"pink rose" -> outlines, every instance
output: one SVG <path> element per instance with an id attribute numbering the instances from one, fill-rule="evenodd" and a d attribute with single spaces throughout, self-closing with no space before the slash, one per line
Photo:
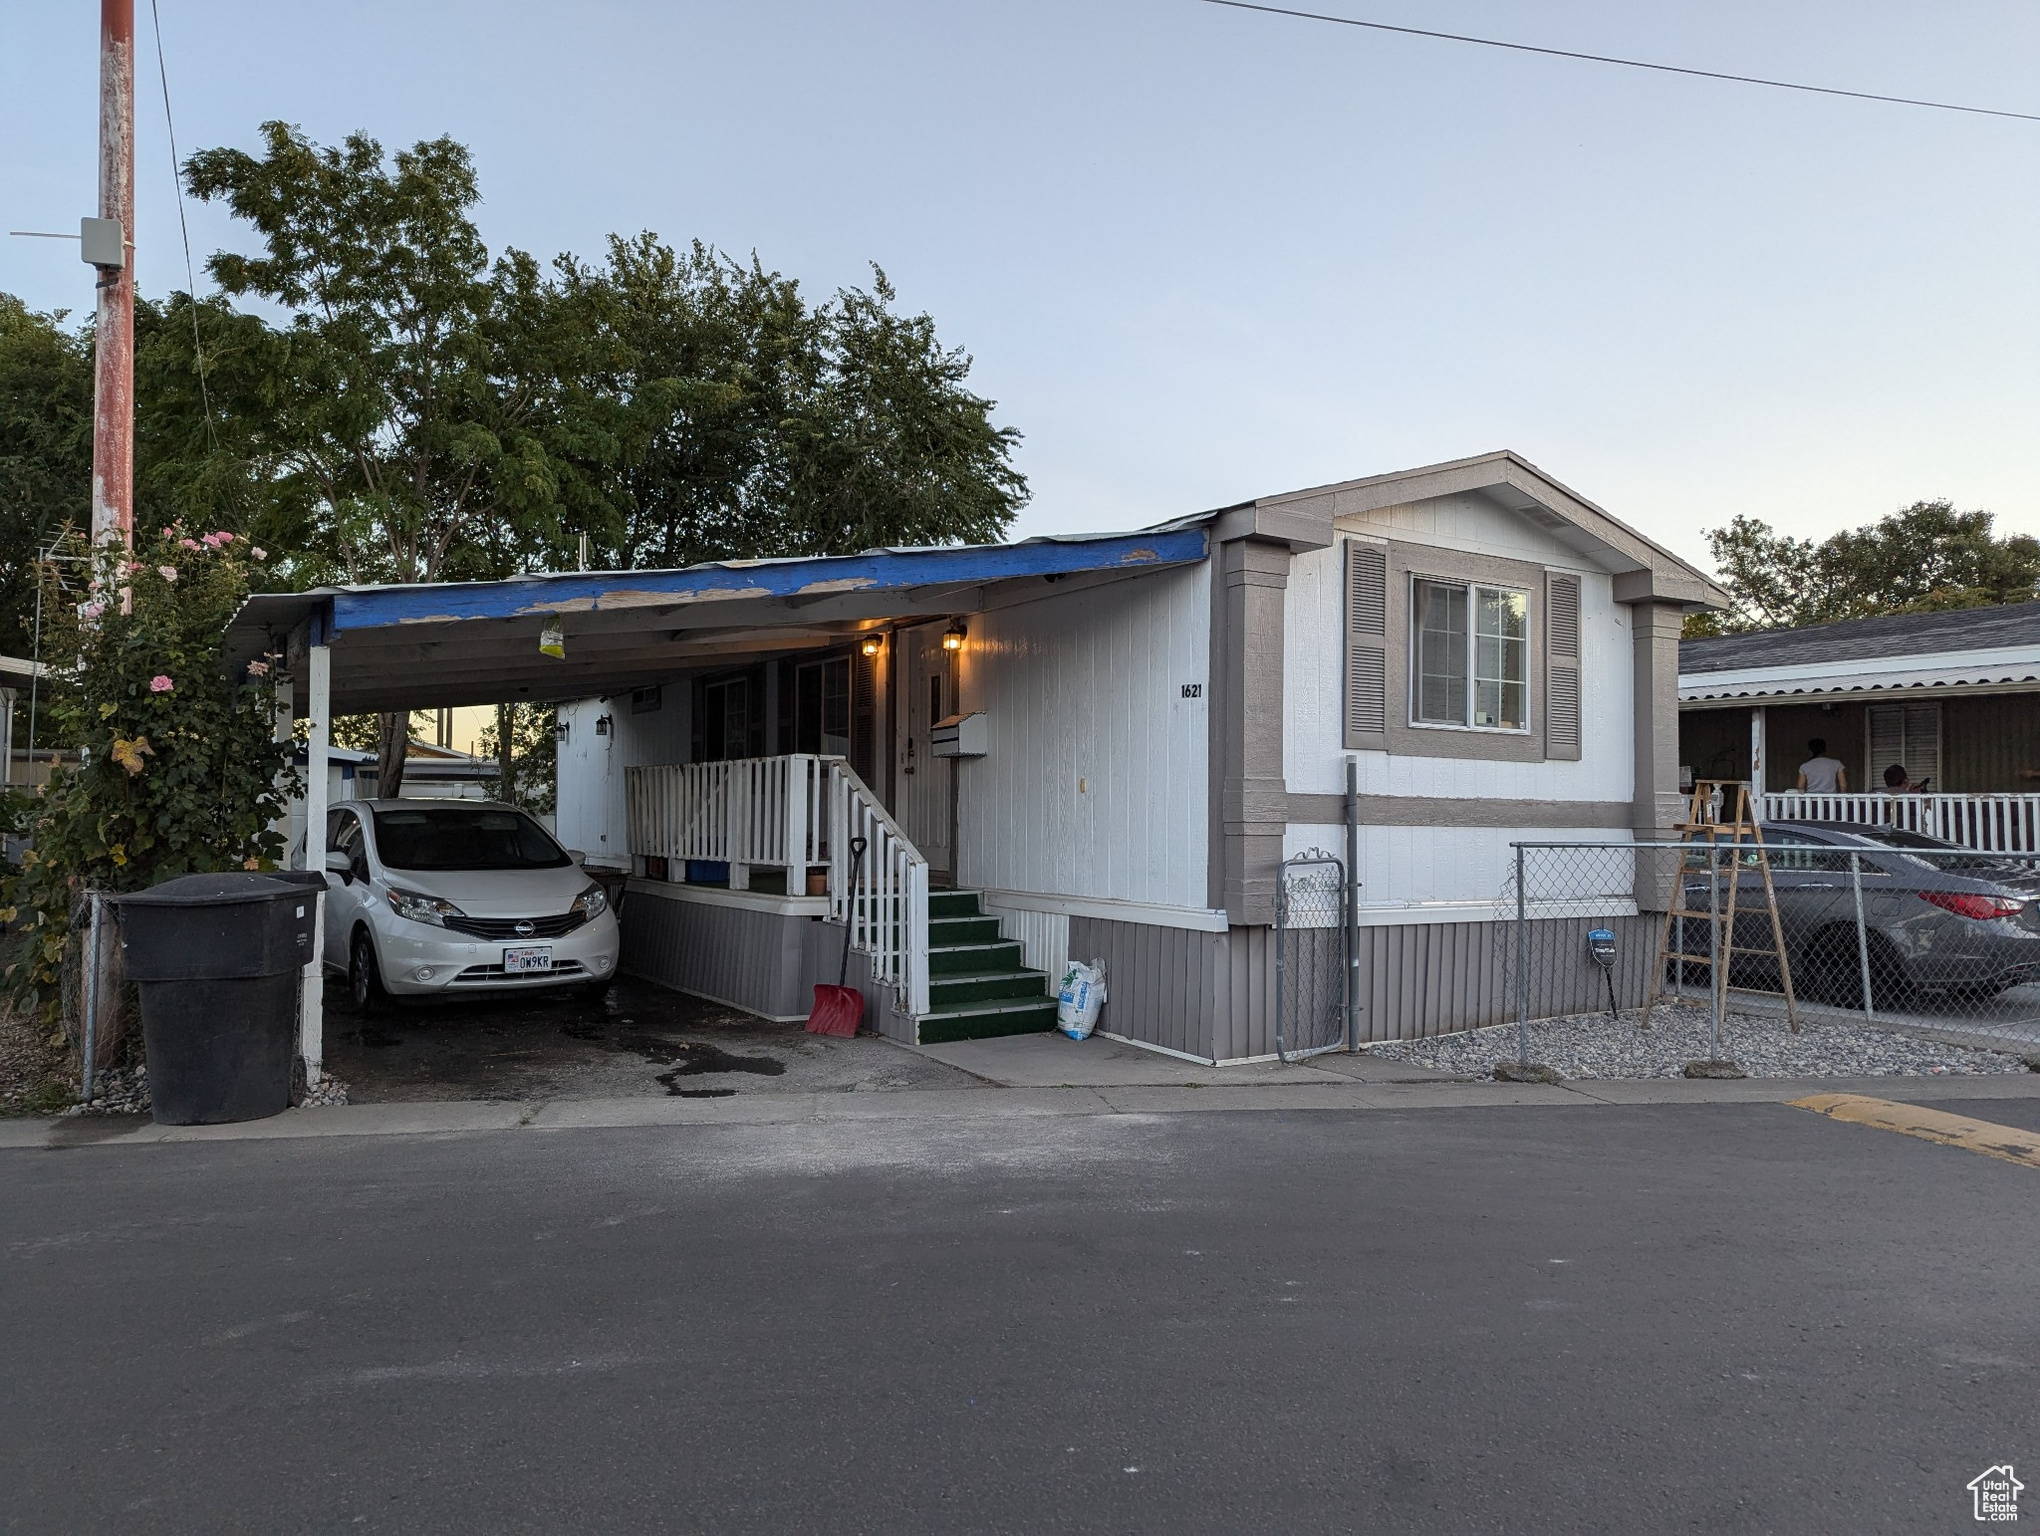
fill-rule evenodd
<path id="1" fill-rule="evenodd" d="M 236 535 L 229 531 L 219 530 L 210 535 L 208 541 L 214 543 L 216 547 L 225 545 L 233 541 Z"/>
<path id="2" fill-rule="evenodd" d="M 250 553 L 255 560 L 261 561 L 266 559 L 266 553 L 262 548 L 251 546 Z"/>
<path id="3" fill-rule="evenodd" d="M 198 542 L 188 537 L 177 540 L 179 547 L 193 551 L 198 551 L 201 547 Z"/>
<path id="4" fill-rule="evenodd" d="M 167 582 L 175 582 L 179 576 L 175 566 L 164 565 L 157 568 L 158 574 Z"/>
<path id="5" fill-rule="evenodd" d="M 162 537 L 166 540 L 173 538 L 175 532 L 173 528 L 166 526 L 161 531 Z"/>
<path id="6" fill-rule="evenodd" d="M 249 662 L 247 670 L 250 676 L 257 677 L 263 677 L 267 675 L 270 669 L 267 662 L 259 660 Z"/>
<path id="7" fill-rule="evenodd" d="M 95 620 L 104 613 L 105 606 L 103 602 L 95 601 L 81 605 L 78 610 L 80 617 L 89 621 Z"/>
<path id="8" fill-rule="evenodd" d="M 149 684 L 150 692 L 158 694 L 174 690 L 174 682 L 168 675 L 160 674 L 151 679 Z"/>

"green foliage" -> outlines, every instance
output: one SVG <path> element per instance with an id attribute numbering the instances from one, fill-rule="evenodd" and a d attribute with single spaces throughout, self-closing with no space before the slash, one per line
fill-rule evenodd
<path id="1" fill-rule="evenodd" d="M 494 719 L 477 734 L 476 754 L 492 761 L 495 770 L 482 776 L 483 789 L 492 799 L 511 800 L 538 815 L 551 814 L 556 810 L 557 747 L 557 709 L 550 704 L 523 704 L 500 707 Z M 506 712 L 510 716 L 512 750 L 511 785 L 506 787 L 501 770 L 501 723 Z"/>
<path id="2" fill-rule="evenodd" d="M 89 343 L 63 326 L 64 315 L 33 313 L 12 295 L 0 294 L 0 653 L 27 656 L 32 650 L 32 618 L 37 578 L 34 555 L 60 530 L 89 523 L 93 383 Z"/>
<path id="3" fill-rule="evenodd" d="M 225 295 L 269 300 L 291 312 L 288 327 L 266 352 L 271 362 L 228 393 L 242 406 L 251 388 L 261 394 L 261 454 L 276 488 L 294 573 L 306 579 L 412 582 L 507 575 L 515 568 L 520 516 L 548 487 L 542 457 L 523 431 L 529 397 L 501 376 L 488 253 L 469 214 L 480 196 L 469 153 L 449 138 L 423 142 L 387 161 L 380 143 L 357 132 L 336 149 L 317 145 L 288 124 L 263 124 L 264 154 L 212 148 L 190 158 L 185 177 L 194 196 L 223 203 L 254 227 L 264 246 L 260 256 L 221 251 L 207 265 Z"/>
<path id="4" fill-rule="evenodd" d="M 2040 541 L 2023 534 L 2000 538 L 1993 532 L 1993 515 L 1985 511 L 1959 512 L 1947 500 L 1919 501 L 1875 523 L 1815 541 L 1778 534 L 1762 521 L 1739 515 L 1727 527 L 1707 533 L 1714 560 L 1735 607 L 1703 632 L 1688 623 L 1687 633 L 1723 633 L 1801 626 L 1884 613 L 1960 609 L 2032 600 L 2040 594 Z"/>
<path id="5" fill-rule="evenodd" d="M 969 357 L 939 343 L 931 317 L 898 313 L 894 289 L 876 268 L 871 291 L 847 290 L 811 309 L 794 281 L 696 243 L 683 253 L 643 233 L 629 242 L 615 236 L 599 267 L 562 257 L 547 277 L 530 257 L 512 251 L 498 267 L 497 283 L 524 336 L 544 338 L 543 354 L 521 370 L 541 406 L 534 418 L 560 486 L 561 531 L 587 532 L 607 565 L 666 568 L 715 559 L 852 552 L 874 546 L 996 541 L 1026 498 L 1026 481 L 1010 463 L 1019 434 L 991 423 L 993 403 L 968 391 Z"/>
<path id="6" fill-rule="evenodd" d="M 250 552 L 246 539 L 216 533 L 195 539 L 176 525 L 138 539 L 134 561 L 113 550 L 102 556 L 91 603 L 46 609 L 51 654 L 79 659 L 51 679 L 50 708 L 85 751 L 79 768 L 58 770 L 42 794 L 31 824 L 34 846 L 0 898 L 0 911 L 24 927 L 5 974 L 13 999 L 27 1010 L 53 1011 L 67 942 L 70 897 L 80 887 L 128 892 L 189 872 L 271 867 L 283 851 L 281 834 L 270 830 L 296 787 L 287 745 L 274 742 L 274 692 L 263 661 L 235 679 L 224 671 L 222 640 L 227 620 L 247 595 Z"/>

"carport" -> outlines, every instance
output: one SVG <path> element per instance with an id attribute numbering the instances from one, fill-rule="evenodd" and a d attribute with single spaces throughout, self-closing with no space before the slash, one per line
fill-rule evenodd
<path id="1" fill-rule="evenodd" d="M 1203 560 L 1208 547 L 1204 519 L 1193 519 L 1131 534 L 1051 536 L 1006 545 L 870 551 L 859 555 L 713 563 L 679 570 L 545 574 L 487 583 L 338 587 L 250 597 L 229 628 L 228 662 L 238 673 L 268 654 L 282 657 L 278 707 L 310 722 L 306 803 L 306 864 L 315 869 L 326 817 L 333 715 L 504 703 L 553 703 L 630 693 L 686 667 L 854 647 L 893 665 L 899 648 L 866 640 L 1038 598 L 1048 583 L 1060 594 Z M 867 909 L 887 900 L 926 924 L 926 866 L 919 867 L 919 913 L 912 908 L 913 860 L 894 856 L 897 890 L 869 872 L 851 900 L 838 851 L 830 865 L 832 912 L 844 921 L 874 926 Z M 307 968 L 302 1047 L 308 1078 L 316 1082 L 324 1060 L 321 955 Z M 880 838 L 891 821 L 876 801 L 834 813 L 859 815 Z M 809 840 L 822 847 L 818 810 Z"/>

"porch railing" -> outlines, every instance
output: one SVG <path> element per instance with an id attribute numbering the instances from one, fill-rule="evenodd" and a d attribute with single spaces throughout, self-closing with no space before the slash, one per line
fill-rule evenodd
<path id="1" fill-rule="evenodd" d="M 798 754 L 774 757 L 626 769 L 626 795 L 631 853 L 675 862 L 702 861 L 726 864 L 731 889 L 748 889 L 753 867 L 784 869 L 788 894 L 803 894 L 808 868 L 826 863 L 828 794 L 834 758 Z"/>
<path id="2" fill-rule="evenodd" d="M 1897 827 L 1983 851 L 2040 852 L 2040 794 L 1820 794 L 1784 792 L 1766 794 L 1763 815 L 1769 820 L 1811 820 Z"/>
<path id="3" fill-rule="evenodd" d="M 825 868 L 830 919 L 849 924 L 851 947 L 869 957 L 874 983 L 893 989 L 902 1007 L 917 1015 L 928 1012 L 929 863 L 846 762 L 838 757 L 797 754 L 711 763 L 636 767 L 625 770 L 629 849 L 635 859 L 664 859 L 677 879 L 691 860 L 726 865 L 731 890 L 750 889 L 754 869 L 781 869 L 790 895 L 804 894 L 810 869 Z M 852 878 L 851 839 L 862 837 L 866 846 Z"/>

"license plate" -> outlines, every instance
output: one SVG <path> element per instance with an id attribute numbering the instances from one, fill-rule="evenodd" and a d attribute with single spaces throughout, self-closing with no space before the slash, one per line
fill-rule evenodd
<path id="1" fill-rule="evenodd" d="M 506 974 L 524 974 L 549 972 L 553 967 L 551 946 L 538 946 L 504 949 L 502 957 L 503 969 Z"/>

